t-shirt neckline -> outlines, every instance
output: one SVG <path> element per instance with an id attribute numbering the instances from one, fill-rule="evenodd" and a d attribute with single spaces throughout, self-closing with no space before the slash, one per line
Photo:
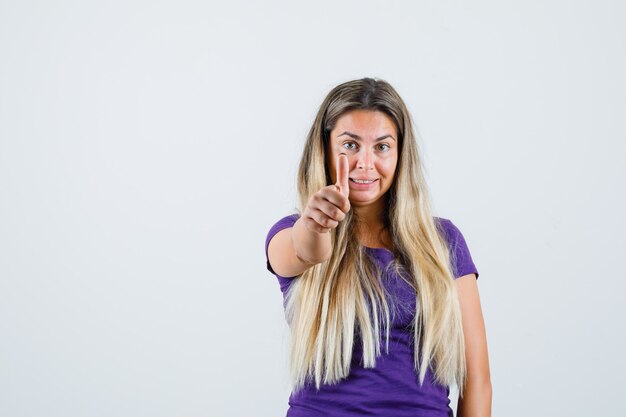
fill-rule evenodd
<path id="1" fill-rule="evenodd" d="M 383 247 L 372 247 L 364 246 L 365 249 L 368 250 L 380 252 L 388 253 L 393 255 L 393 251 Z"/>

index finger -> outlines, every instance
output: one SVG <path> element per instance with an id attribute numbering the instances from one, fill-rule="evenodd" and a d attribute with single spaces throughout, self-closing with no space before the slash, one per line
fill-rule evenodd
<path id="1" fill-rule="evenodd" d="M 347 197 L 349 196 L 349 184 L 348 180 L 349 172 L 349 168 L 348 159 L 346 155 L 342 153 L 337 156 L 337 180 L 336 184 L 339 188 L 339 191 Z"/>

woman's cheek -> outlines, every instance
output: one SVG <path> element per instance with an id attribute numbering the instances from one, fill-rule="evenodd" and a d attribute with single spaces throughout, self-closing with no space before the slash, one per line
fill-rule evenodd
<path id="1" fill-rule="evenodd" d="M 392 159 L 387 159 L 385 160 L 384 160 L 381 167 L 381 171 L 387 176 L 388 176 L 394 172 L 394 164 Z"/>

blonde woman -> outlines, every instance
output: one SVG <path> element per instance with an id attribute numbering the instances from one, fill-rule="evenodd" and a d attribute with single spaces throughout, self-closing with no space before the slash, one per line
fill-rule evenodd
<path id="1" fill-rule="evenodd" d="M 346 416 L 452 416 L 448 394 L 452 383 L 459 387 L 458 416 L 481 417 L 491 415 L 491 387 L 486 338 L 476 281 L 479 275 L 462 234 L 450 220 L 432 216 L 427 188 L 408 110 L 395 89 L 383 80 L 366 78 L 340 84 L 327 95 L 309 132 L 298 171 L 299 212 L 281 219 L 271 227 L 266 239 L 267 269 L 277 276 L 284 298 L 284 308 L 291 333 L 289 360 L 291 392 L 287 417 Z"/>

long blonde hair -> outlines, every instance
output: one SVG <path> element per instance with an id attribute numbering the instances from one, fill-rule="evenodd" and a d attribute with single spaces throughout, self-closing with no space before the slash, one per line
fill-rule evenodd
<path id="1" fill-rule="evenodd" d="M 412 325 L 414 336 L 414 365 L 422 385 L 429 365 L 437 382 L 448 386 L 456 383 L 462 396 L 466 373 L 464 343 L 460 311 L 447 243 L 431 214 L 430 201 L 409 113 L 403 101 L 391 85 L 380 79 L 366 78 L 343 83 L 332 89 L 323 102 L 308 135 L 298 172 L 298 188 L 301 213 L 312 194 L 331 183 L 325 150 L 332 130 L 338 118 L 346 112 L 357 109 L 382 111 L 395 122 L 399 139 L 399 153 L 394 182 L 388 192 L 385 224 L 391 234 L 395 253 L 401 267 L 406 271 L 416 292 L 416 313 Z M 332 233 L 333 249 L 331 258 L 306 270 L 299 278 L 295 278 L 286 295 L 285 312 L 291 331 L 289 362 L 291 388 L 294 393 L 312 379 L 319 390 L 321 383 L 334 384 L 348 376 L 356 333 L 360 336 L 363 346 L 363 362 L 365 367 L 373 367 L 380 352 L 381 330 L 385 331 L 387 353 L 389 343 L 390 309 L 374 263 L 359 243 L 355 234 L 357 217 L 352 210 Z"/>

